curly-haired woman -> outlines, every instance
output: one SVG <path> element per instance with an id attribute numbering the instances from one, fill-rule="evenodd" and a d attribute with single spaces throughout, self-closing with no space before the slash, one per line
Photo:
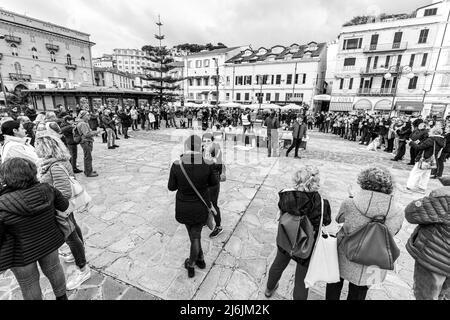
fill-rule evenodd
<path id="1" fill-rule="evenodd" d="M 294 188 L 282 190 L 279 194 L 280 199 L 278 204 L 281 215 L 288 213 L 297 216 L 307 216 L 311 222 L 316 239 L 320 226 L 322 206 L 321 195 L 319 194 L 320 184 L 319 170 L 313 166 L 305 166 L 296 172 L 293 178 Z M 278 283 L 284 271 L 292 259 L 289 254 L 278 246 L 277 255 L 270 269 L 268 278 L 267 287 L 265 294 L 268 298 L 272 296 L 278 287 Z M 305 287 L 304 279 L 308 269 L 310 258 L 305 259 L 294 259 L 297 263 L 293 296 L 294 300 L 306 300 L 308 296 L 308 291 Z M 331 209 L 328 201 L 324 198 L 324 208 L 323 225 L 328 226 L 331 222 Z"/>
<path id="2" fill-rule="evenodd" d="M 344 224 L 337 236 L 339 261 L 341 282 L 327 285 L 326 296 L 326 300 L 339 300 L 341 295 L 342 288 L 345 280 L 349 281 L 349 288 L 347 300 L 365 300 L 369 286 L 383 282 L 386 277 L 387 271 L 374 266 L 366 266 L 349 261 L 346 256 L 344 249 L 340 244 L 346 234 L 349 234 L 365 226 L 376 216 L 385 216 L 385 224 L 392 235 L 397 234 L 400 230 L 404 219 L 402 210 L 396 202 L 393 196 L 394 182 L 391 174 L 387 169 L 379 167 L 372 167 L 362 171 L 359 175 L 357 181 L 362 190 L 356 196 L 350 195 L 350 199 L 345 200 L 341 206 L 336 221 Z"/>

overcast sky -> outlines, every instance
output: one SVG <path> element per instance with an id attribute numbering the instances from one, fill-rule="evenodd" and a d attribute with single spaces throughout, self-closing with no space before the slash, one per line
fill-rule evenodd
<path id="1" fill-rule="evenodd" d="M 140 48 L 146 44 L 157 45 L 153 35 L 157 31 L 155 22 L 159 13 L 164 24 L 163 31 L 167 39 L 165 45 L 170 46 L 186 42 L 204 44 L 222 42 L 228 46 L 252 45 L 255 49 L 260 46 L 287 45 L 294 43 L 302 44 L 313 40 L 317 42 L 333 40 L 337 35 L 342 24 L 357 15 L 388 13 L 411 13 L 418 7 L 431 3 L 431 0 L 44 0 L 1 0 L 0 5 L 5 9 L 47 21 L 91 34 L 91 40 L 97 44 L 93 47 L 94 58 L 104 53 L 111 53 L 113 48 Z"/>

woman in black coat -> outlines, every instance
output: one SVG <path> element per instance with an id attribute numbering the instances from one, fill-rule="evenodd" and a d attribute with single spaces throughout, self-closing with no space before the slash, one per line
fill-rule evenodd
<path id="1" fill-rule="evenodd" d="M 63 232 L 59 229 L 56 219 L 56 210 L 63 211 L 67 210 L 69 205 L 68 201 L 58 190 L 47 184 L 40 184 L 37 179 L 37 169 L 34 163 L 29 160 L 20 158 L 13 158 L 6 161 L 0 168 L 0 176 L 2 187 L 0 194 L 0 271 L 11 269 L 19 284 L 24 300 L 42 300 L 42 293 L 39 282 L 40 275 L 38 269 L 37 262 L 50 282 L 57 300 L 67 300 L 65 276 L 59 260 L 58 250 L 64 242 Z"/>
<path id="2" fill-rule="evenodd" d="M 185 145 L 186 152 L 181 157 L 181 159 L 174 162 L 171 168 L 168 186 L 169 191 L 177 191 L 175 211 L 176 211 L 176 220 L 180 223 L 186 225 L 191 243 L 190 252 L 190 257 L 184 262 L 190 278 L 195 277 L 194 265 L 196 265 L 201 269 L 206 268 L 203 252 L 201 246 L 201 232 L 207 221 L 209 211 L 203 202 L 198 197 L 186 178 L 181 169 L 182 163 L 187 174 L 208 206 L 212 207 L 208 192 L 208 188 L 215 186 L 220 182 L 214 173 L 212 164 L 207 163 L 203 158 L 202 151 L 202 141 L 200 137 L 193 135 L 186 140 Z"/>

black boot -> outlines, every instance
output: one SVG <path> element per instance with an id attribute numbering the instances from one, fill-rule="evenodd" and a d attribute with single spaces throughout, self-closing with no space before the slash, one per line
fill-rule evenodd
<path id="1" fill-rule="evenodd" d="M 185 260 L 185 264 L 184 265 L 185 267 L 188 271 L 188 276 L 189 278 L 193 278 L 195 275 L 195 270 L 193 266 L 190 266 L 189 262 L 189 258 Z"/>

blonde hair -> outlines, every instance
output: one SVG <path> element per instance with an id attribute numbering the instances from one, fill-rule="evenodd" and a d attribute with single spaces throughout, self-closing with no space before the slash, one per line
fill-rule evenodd
<path id="1" fill-rule="evenodd" d="M 297 190 L 307 192 L 318 192 L 320 189 L 320 184 L 319 169 L 315 166 L 308 165 L 300 168 L 294 175 L 293 180 Z"/>
<path id="2" fill-rule="evenodd" d="M 66 161 L 70 160 L 71 156 L 69 151 L 60 138 L 50 135 L 43 135 L 45 136 L 36 137 L 35 149 L 37 154 L 39 158 L 46 159 L 50 159 L 54 158 L 58 161 Z"/>

